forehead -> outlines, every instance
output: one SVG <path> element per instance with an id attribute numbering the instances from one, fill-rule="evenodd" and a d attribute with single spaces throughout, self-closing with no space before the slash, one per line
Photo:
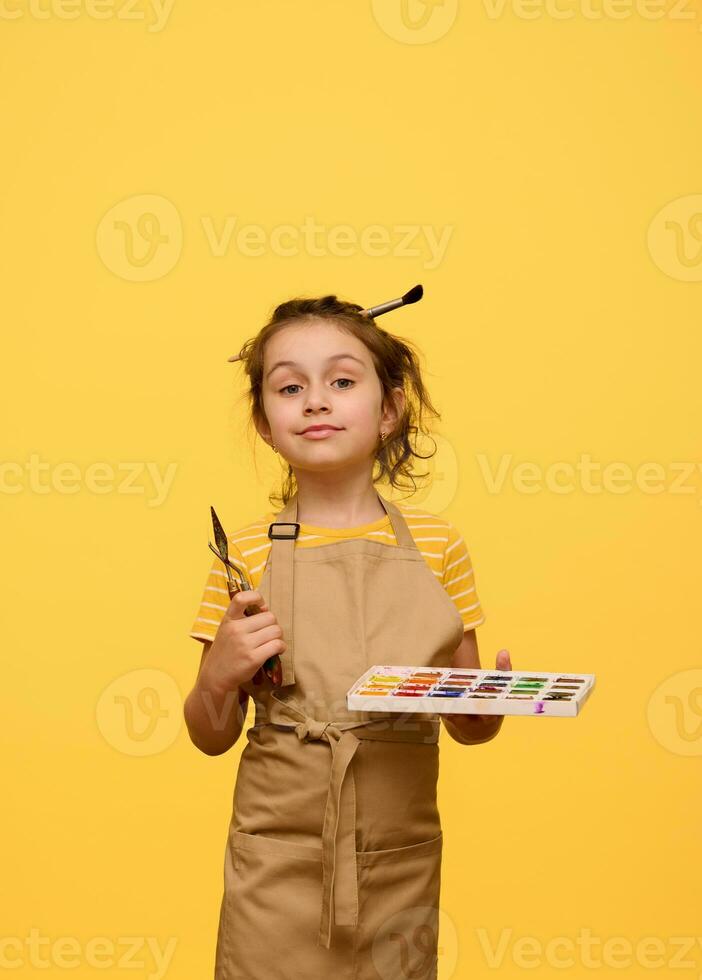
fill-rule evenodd
<path id="1" fill-rule="evenodd" d="M 264 373 L 280 360 L 290 360 L 303 367 L 313 367 L 322 366 L 331 356 L 346 353 L 352 354 L 368 366 L 372 365 L 370 354 L 366 346 L 354 334 L 330 321 L 317 318 L 310 318 L 283 327 L 266 342 L 264 353 Z"/>

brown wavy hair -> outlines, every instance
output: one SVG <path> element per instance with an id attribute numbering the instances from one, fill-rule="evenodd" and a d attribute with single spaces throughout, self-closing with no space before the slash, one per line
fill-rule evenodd
<path id="1" fill-rule="evenodd" d="M 383 399 L 392 402 L 392 388 L 403 388 L 406 406 L 395 428 L 376 449 L 373 482 L 388 481 L 395 489 L 417 489 L 415 478 L 425 478 L 429 473 L 415 473 L 413 459 L 430 459 L 436 452 L 436 442 L 433 450 L 423 457 L 417 450 L 416 443 L 418 434 L 432 438 L 425 418 L 441 419 L 434 407 L 422 379 L 417 350 L 410 341 L 381 329 L 373 318 L 361 315 L 362 306 L 338 299 L 334 294 L 317 298 L 293 298 L 277 306 L 270 320 L 256 335 L 245 342 L 238 354 L 251 386 L 246 393 L 250 401 L 251 424 L 265 419 L 262 391 L 264 352 L 267 341 L 286 326 L 315 318 L 333 321 L 335 325 L 358 338 L 369 349 L 382 389 Z M 297 489 L 292 466 L 288 464 L 280 492 L 269 494 L 269 503 L 285 506 Z"/>

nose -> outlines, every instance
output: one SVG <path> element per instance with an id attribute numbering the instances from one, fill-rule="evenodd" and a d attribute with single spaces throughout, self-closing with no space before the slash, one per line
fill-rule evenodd
<path id="1" fill-rule="evenodd" d="M 319 388 L 311 384 L 308 388 L 304 408 L 304 414 L 309 415 L 316 412 L 328 412 L 330 409 L 328 396 L 323 387 Z"/>

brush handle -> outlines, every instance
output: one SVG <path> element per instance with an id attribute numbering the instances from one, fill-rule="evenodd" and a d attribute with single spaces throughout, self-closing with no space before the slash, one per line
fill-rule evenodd
<path id="1" fill-rule="evenodd" d="M 369 309 L 368 312 L 368 316 L 374 318 L 404 305 L 404 301 L 402 297 L 382 303 Z"/>

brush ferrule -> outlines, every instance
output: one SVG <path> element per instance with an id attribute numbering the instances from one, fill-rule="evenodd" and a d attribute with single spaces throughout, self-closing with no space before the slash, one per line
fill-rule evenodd
<path id="1" fill-rule="evenodd" d="M 368 309 L 367 315 L 373 318 L 402 306 L 404 302 L 403 298 L 401 297 L 375 306 Z"/>

